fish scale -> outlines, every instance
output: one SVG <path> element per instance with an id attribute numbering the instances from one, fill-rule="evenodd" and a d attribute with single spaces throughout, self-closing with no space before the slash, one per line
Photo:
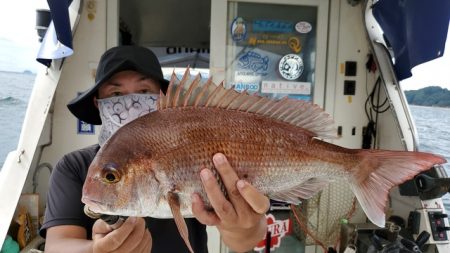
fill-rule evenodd
<path id="1" fill-rule="evenodd" d="M 354 167 L 358 160 L 342 158 L 346 156 L 351 157 L 353 152 L 349 154 L 336 152 L 342 148 L 322 142 L 320 147 L 316 145 L 311 145 L 311 137 L 293 133 L 303 132 L 301 128 L 262 117 L 256 114 L 252 114 L 235 111 L 227 111 L 223 109 L 206 107 L 198 109 L 194 108 L 183 108 L 167 109 L 162 113 L 155 113 L 147 117 L 143 117 L 129 124 L 136 124 L 134 131 L 142 134 L 134 135 L 136 139 L 131 142 L 138 146 L 145 146 L 147 142 L 153 143 L 152 147 L 143 151 L 143 157 L 151 157 L 160 164 L 163 168 L 155 168 L 163 171 L 173 181 L 168 185 L 175 185 L 182 188 L 183 182 L 188 182 L 197 186 L 189 189 L 202 192 L 200 179 L 198 175 L 200 168 L 205 167 L 209 168 L 213 166 L 211 158 L 214 153 L 221 152 L 226 155 L 239 176 L 252 175 L 247 180 L 265 193 L 289 189 L 309 178 L 344 176 L 349 173 L 337 169 L 319 170 L 329 163 L 339 164 L 348 163 L 347 167 Z M 159 129 L 165 129 L 169 120 L 173 122 L 180 122 L 171 127 L 177 129 L 161 135 Z M 319 152 L 330 155 L 322 155 L 313 161 Z M 152 133 L 144 130 L 148 128 L 156 130 Z M 141 210 L 143 215 L 151 215 L 147 211 Z M 281 182 L 284 187 L 278 186 L 277 182 Z M 234 118 L 240 118 L 240 120 L 229 120 Z M 271 124 L 271 128 L 263 127 Z M 252 171 L 248 168 L 257 168 Z M 320 166 L 314 165 L 321 162 Z M 189 202 L 187 199 L 181 202 Z M 190 211 L 184 210 L 185 214 Z"/>
<path id="2" fill-rule="evenodd" d="M 157 135 L 146 139 L 138 135 L 134 143 L 141 146 L 146 144 L 137 144 L 142 140 L 152 140 L 156 142 L 151 151 L 154 160 L 162 166 L 157 169 L 165 172 L 165 177 L 173 179 L 170 185 L 181 186 L 184 182 L 188 182 L 199 187 L 191 187 L 190 190 L 202 191 L 201 184 L 198 174 L 200 168 L 205 167 L 209 168 L 213 166 L 211 159 L 213 154 L 220 151 L 228 157 L 231 164 L 237 171 L 239 176 L 246 174 L 251 176 L 247 180 L 265 193 L 274 192 L 280 189 L 286 190 L 313 176 L 333 176 L 332 170 L 321 174 L 317 169 L 314 174 L 309 172 L 307 154 L 310 150 L 305 150 L 305 141 L 309 142 L 308 138 L 297 138 L 287 139 L 287 136 L 291 137 L 290 133 L 299 131 L 298 127 L 287 125 L 282 122 L 269 122 L 275 127 L 268 129 L 260 126 L 268 125 L 267 120 L 257 115 L 244 113 L 236 111 L 226 111 L 219 117 L 212 117 L 223 109 L 211 108 L 205 108 L 198 110 L 191 108 L 182 109 L 169 109 L 164 112 L 163 119 L 157 120 L 150 117 L 143 118 L 148 121 L 138 126 L 155 129 L 164 128 L 166 118 L 175 119 L 180 122 L 190 122 L 177 124 L 177 130 L 168 137 L 161 136 L 162 141 L 158 140 Z M 244 118 L 235 122 L 227 119 L 241 117 Z M 307 173 L 295 173 L 298 169 Z M 146 129 L 142 129 L 136 132 L 144 133 Z M 228 131 L 232 128 L 236 131 Z M 193 158 L 191 154 L 196 154 Z"/>
<path id="3" fill-rule="evenodd" d="M 183 217 L 192 216 L 191 204 L 191 193 L 198 192 L 205 203 L 210 203 L 203 189 L 199 174 L 202 168 L 213 168 L 212 156 L 219 152 L 224 153 L 240 179 L 246 180 L 271 199 L 297 204 L 303 199 L 310 198 L 326 187 L 330 180 L 345 179 L 351 188 L 369 219 L 382 228 L 385 222 L 384 212 L 390 189 L 429 169 L 434 165 L 447 162 L 442 157 L 424 152 L 348 149 L 327 142 L 321 139 L 336 137 L 336 131 L 331 116 L 316 105 L 305 101 L 288 99 L 275 100 L 225 89 L 222 84 L 217 86 L 209 79 L 206 83 L 190 82 L 188 71 L 180 82 L 173 76 L 166 95 L 161 93 L 158 103 L 158 109 L 123 126 L 101 147 L 90 167 L 83 189 L 82 201 L 94 212 L 125 216 L 151 216 L 157 218 L 174 218 L 181 235 L 189 247 L 186 228 Z M 109 182 L 107 176 L 112 174 L 116 180 Z"/>

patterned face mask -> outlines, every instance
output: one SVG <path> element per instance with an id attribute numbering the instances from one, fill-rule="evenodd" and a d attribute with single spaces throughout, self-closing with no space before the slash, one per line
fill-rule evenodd
<path id="1" fill-rule="evenodd" d="M 128 95 L 113 97 L 102 99 L 98 99 L 98 106 L 102 123 L 102 124 L 99 136 L 99 145 L 102 146 L 106 141 L 111 136 L 121 127 L 132 120 L 156 110 L 157 106 L 157 100 L 160 95 L 152 94 L 128 94 Z"/>

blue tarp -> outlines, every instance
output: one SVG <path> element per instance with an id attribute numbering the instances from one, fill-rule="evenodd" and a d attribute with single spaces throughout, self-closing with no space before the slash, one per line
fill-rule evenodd
<path id="1" fill-rule="evenodd" d="M 47 31 L 43 41 L 37 57 L 37 61 L 49 67 L 53 59 L 58 59 L 63 58 L 69 56 L 73 53 L 72 38 L 72 34 L 68 9 L 72 1 L 73 0 L 47 0 L 51 13 L 52 21 Z"/>
<path id="2" fill-rule="evenodd" d="M 398 81 L 402 80 L 412 76 L 411 69 L 415 66 L 442 56 L 444 54 L 444 50 L 450 19 L 450 0 L 379 0 L 373 7 L 373 15 L 383 30 L 384 34 L 386 40 L 393 49 L 395 61 L 394 68 Z"/>
<path id="3" fill-rule="evenodd" d="M 379 0 L 373 7 L 373 14 L 383 30 L 387 41 L 393 49 L 395 60 L 394 69 L 396 73 L 398 80 L 403 80 L 411 76 L 411 69 L 415 66 L 434 59 L 443 55 L 450 17 L 450 0 Z M 69 56 L 73 53 L 72 48 L 72 35 L 68 11 L 68 8 L 72 0 L 48 0 L 52 18 L 52 23 L 46 34 L 37 58 L 39 62 L 47 66 L 50 66 L 52 59 L 57 59 Z"/>

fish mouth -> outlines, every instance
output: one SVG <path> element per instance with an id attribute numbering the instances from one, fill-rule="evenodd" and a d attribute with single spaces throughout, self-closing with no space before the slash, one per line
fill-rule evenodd
<path id="1" fill-rule="evenodd" d="M 95 200 L 85 197 L 83 197 L 82 200 L 83 203 L 88 207 L 90 211 L 100 214 L 102 214 L 105 212 L 106 208 L 105 204 L 99 201 Z"/>

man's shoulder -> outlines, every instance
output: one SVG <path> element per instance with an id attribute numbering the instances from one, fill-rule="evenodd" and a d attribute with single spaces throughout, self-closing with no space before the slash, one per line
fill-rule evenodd
<path id="1" fill-rule="evenodd" d="M 96 154 L 98 151 L 100 147 L 98 144 L 93 144 L 95 145 L 88 146 L 71 152 L 66 154 L 65 157 L 66 159 L 75 158 L 81 158 L 79 157 L 86 158 L 93 158 Z"/>
<path id="2" fill-rule="evenodd" d="M 95 144 L 88 146 L 74 151 L 70 153 L 80 152 L 81 153 L 95 153 L 93 154 L 97 153 L 100 148 L 99 144 Z"/>
<path id="3" fill-rule="evenodd" d="M 71 168 L 77 170 L 81 168 L 85 168 L 87 171 L 87 168 L 94 158 L 99 149 L 100 148 L 98 144 L 95 144 L 90 146 L 73 151 L 63 156 L 63 157 L 58 164 L 57 167 L 67 168 Z"/>

